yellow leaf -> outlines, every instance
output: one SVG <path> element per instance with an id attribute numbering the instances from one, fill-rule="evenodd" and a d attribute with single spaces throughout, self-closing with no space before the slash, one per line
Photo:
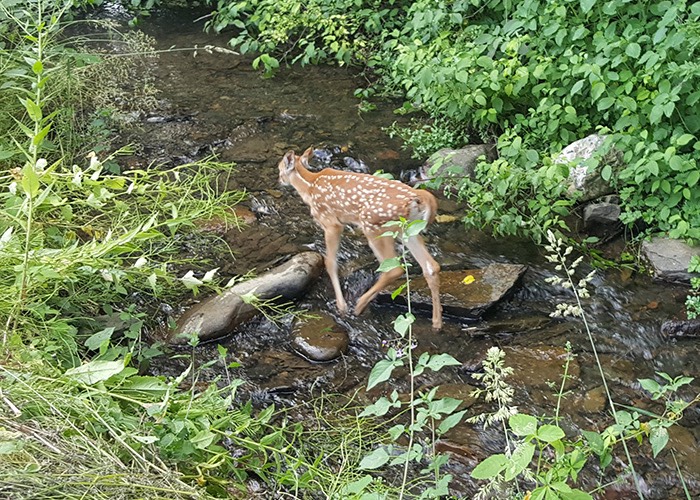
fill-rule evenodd
<path id="1" fill-rule="evenodd" d="M 448 223 L 453 222 L 459 220 L 458 216 L 450 215 L 438 214 L 435 219 L 437 223 Z"/>
<path id="2" fill-rule="evenodd" d="M 467 275 L 462 281 L 463 284 L 468 285 L 476 281 L 473 275 Z"/>

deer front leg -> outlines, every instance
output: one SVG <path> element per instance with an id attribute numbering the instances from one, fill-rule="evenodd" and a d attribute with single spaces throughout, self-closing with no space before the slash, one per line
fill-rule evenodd
<path id="1" fill-rule="evenodd" d="M 420 235 L 416 235 L 407 239 L 405 243 L 409 250 L 421 267 L 425 279 L 431 292 L 432 300 L 432 325 L 434 330 L 440 330 L 442 327 L 442 309 L 439 292 L 440 284 L 439 275 L 440 269 L 439 265 L 428 251 L 423 240 Z"/>
<path id="2" fill-rule="evenodd" d="M 325 265 L 334 289 L 338 311 L 343 315 L 347 314 L 348 308 L 341 289 L 338 275 L 337 254 L 343 229 L 343 225 L 333 225 L 323 226 L 326 246 Z"/>
<path id="3" fill-rule="evenodd" d="M 383 272 L 375 284 L 364 294 L 358 300 L 354 311 L 356 315 L 361 314 L 365 309 L 371 300 L 375 298 L 378 293 L 388 285 L 403 275 L 403 270 L 400 266 L 389 271 Z M 394 246 L 394 239 L 390 237 L 383 237 L 377 238 L 373 235 L 366 233 L 368 242 L 374 253 L 380 263 L 387 259 L 396 257 L 396 252 Z"/>

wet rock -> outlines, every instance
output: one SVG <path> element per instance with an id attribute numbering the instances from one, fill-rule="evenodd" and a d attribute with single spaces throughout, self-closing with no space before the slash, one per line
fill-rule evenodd
<path id="1" fill-rule="evenodd" d="M 700 319 L 694 319 L 690 320 L 667 320 L 662 323 L 661 332 L 665 335 L 671 337 L 700 337 Z"/>
<path id="2" fill-rule="evenodd" d="M 550 388 L 550 382 L 554 382 L 557 390 L 560 386 L 563 375 L 567 352 L 563 347 L 551 346 L 523 347 L 508 347 L 502 348 L 506 354 L 505 365 L 513 368 L 513 375 L 507 381 L 518 387 L 526 388 L 534 399 L 539 399 L 532 389 L 536 389 L 541 392 L 545 399 L 555 397 L 554 391 Z M 580 366 L 576 358 L 569 362 L 568 375 L 564 388 L 568 390 L 580 382 Z"/>
<path id="3" fill-rule="evenodd" d="M 216 216 L 206 220 L 200 220 L 195 222 L 197 229 L 201 231 L 213 233 L 222 236 L 228 232 L 232 227 L 239 227 L 239 224 L 233 223 L 228 223 L 221 217 Z M 256 221 L 256 215 L 249 209 L 242 206 L 237 206 L 227 210 L 234 215 L 240 223 L 248 225 Z"/>
<path id="4" fill-rule="evenodd" d="M 609 165 L 614 169 L 618 169 L 622 164 L 622 153 L 614 148 L 608 148 L 606 142 L 607 136 L 592 134 L 565 147 L 555 159 L 555 163 L 576 163 L 575 167 L 571 168 L 569 175 L 569 193 L 581 192 L 580 202 L 584 202 L 596 199 L 614 192 L 613 187 L 599 175 L 604 165 Z M 586 161 L 599 156 L 598 169 L 589 169 Z"/>
<path id="5" fill-rule="evenodd" d="M 333 318 L 326 314 L 315 312 L 319 317 L 298 323 L 295 327 L 293 333 L 293 346 L 301 355 L 310 360 L 319 362 L 330 361 L 337 358 L 347 351 L 349 340 L 348 333 L 337 324 Z"/>
<path id="6" fill-rule="evenodd" d="M 481 336 L 497 334 L 498 335 L 510 335 L 542 330 L 550 326 L 554 322 L 549 316 L 535 316 L 531 317 L 509 318 L 481 322 L 466 329 L 471 336 Z"/>
<path id="7" fill-rule="evenodd" d="M 295 256 L 287 262 L 258 277 L 236 285 L 221 294 L 206 299 L 190 309 L 180 318 L 174 331 L 169 340 L 176 344 L 186 342 L 185 335 L 197 334 L 202 342 L 215 339 L 230 333 L 236 326 L 253 318 L 259 311 L 241 297 L 251 293 L 261 299 L 270 299 L 278 297 L 292 299 L 300 296 L 319 275 L 323 265 L 323 259 L 320 254 L 313 252 L 305 252 Z"/>
<path id="8" fill-rule="evenodd" d="M 589 204 L 584 207 L 583 215 L 584 227 L 589 234 L 603 238 L 608 238 L 618 234 L 622 231 L 623 226 L 620 220 L 621 208 L 618 204 L 606 200 Z"/>
<path id="9" fill-rule="evenodd" d="M 444 313 L 451 316 L 468 319 L 477 319 L 481 317 L 499 302 L 505 299 L 514 288 L 526 270 L 526 266 L 521 265 L 494 263 L 483 269 L 479 269 L 456 271 L 444 271 L 440 273 L 440 295 Z M 411 279 L 411 301 L 415 311 L 432 311 L 431 293 L 423 276 Z M 397 286 L 391 286 L 378 294 L 377 303 L 396 303 L 400 305 L 406 305 L 405 294 L 396 297 L 394 302 L 390 296 Z"/>
<path id="10" fill-rule="evenodd" d="M 383 150 L 376 153 L 376 159 L 380 161 L 397 160 L 401 159 L 401 155 L 397 150 L 386 149 L 388 150 Z"/>
<path id="11" fill-rule="evenodd" d="M 662 237 L 655 237 L 648 241 L 642 242 L 642 254 L 652 268 L 653 272 L 655 278 L 665 281 L 679 283 L 689 283 L 691 277 L 698 276 L 698 273 L 688 273 L 688 267 L 693 256 L 700 256 L 700 247 L 692 247 L 680 240 Z"/>
<path id="12" fill-rule="evenodd" d="M 349 156 L 343 157 L 343 162 L 349 171 L 359 173 L 369 173 L 369 169 L 365 163 L 361 160 L 357 160 Z"/>
<path id="13" fill-rule="evenodd" d="M 485 156 L 488 162 L 496 159 L 497 155 L 495 145 L 489 144 L 474 144 L 458 149 L 444 148 L 439 150 L 428 158 L 425 163 L 420 169 L 413 185 L 418 185 L 437 177 L 450 180 L 457 181 L 462 178 L 467 177 L 473 178 L 476 166 L 480 157 Z"/>
<path id="14" fill-rule="evenodd" d="M 607 403 L 607 398 L 603 386 L 598 386 L 588 391 L 583 397 L 580 407 L 587 413 L 599 413 L 603 411 Z"/>

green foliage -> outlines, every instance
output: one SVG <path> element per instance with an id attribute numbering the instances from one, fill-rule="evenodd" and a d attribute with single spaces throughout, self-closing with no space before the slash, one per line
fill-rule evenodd
<path id="1" fill-rule="evenodd" d="M 447 494 L 451 475 L 441 475 L 441 470 L 447 462 L 447 456 L 435 453 L 433 446 L 421 444 L 417 438 L 418 433 L 428 431 L 433 440 L 445 434 L 462 420 L 467 410 L 456 411 L 463 401 L 448 397 L 437 398 L 438 387 L 434 387 L 427 392 L 419 393 L 415 390 L 415 379 L 428 370 L 437 372 L 445 367 L 459 365 L 458 361 L 448 354 L 431 354 L 425 351 L 414 361 L 412 351 L 416 347 L 412 327 L 416 319 L 411 311 L 410 284 L 406 251 L 399 257 L 380 262 L 379 273 L 402 267 L 405 272 L 405 282 L 398 290 L 405 290 L 407 296 L 408 312 L 397 317 L 393 324 L 394 330 L 399 336 L 388 350 L 386 357 L 375 364 L 368 378 L 367 391 L 390 379 L 395 368 L 407 366 L 410 383 L 408 402 L 402 401 L 397 391 L 393 390 L 389 397 L 384 396 L 362 410 L 358 417 L 384 416 L 391 410 L 400 412 L 405 406 L 409 414 L 407 423 L 399 423 L 388 429 L 389 444 L 381 443 L 361 460 L 358 468 L 366 470 L 376 470 L 388 466 L 403 466 L 403 473 L 398 496 L 399 500 L 406 495 L 409 482 L 408 472 L 411 464 L 428 464 L 427 468 L 421 472 L 433 475 L 410 479 L 412 487 L 420 484 L 422 498 L 438 498 Z M 409 221 L 403 219 L 387 223 L 387 235 L 403 239 L 418 235 L 428 225 L 424 220 Z M 356 486 L 357 493 L 364 492 L 367 496 L 374 492 L 369 481 L 364 481 Z M 407 440 L 407 444 L 395 445 L 398 440 Z"/>
<path id="2" fill-rule="evenodd" d="M 419 110 L 429 114 L 430 121 L 412 131 L 395 129 L 390 132 L 402 135 L 421 157 L 445 146 L 459 147 L 469 138 L 498 143 L 499 161 L 478 165 L 475 179 L 453 185 L 470 207 L 466 220 L 471 225 L 492 227 L 496 234 L 526 235 L 540 241 L 544 224 L 562 228 L 574 202 L 565 191 L 568 166 L 554 164 L 551 158 L 564 146 L 593 132 L 606 133 L 624 158 L 623 166 L 618 168 L 594 158 L 588 168 L 614 186 L 622 198 L 622 221 L 630 226 L 642 221 L 652 231 L 666 232 L 673 238 L 700 239 L 700 177 L 697 161 L 700 148 L 699 80 L 700 30 L 700 3 L 687 1 L 597 0 L 520 1 L 486 2 L 482 0 L 386 2 L 319 0 L 302 4 L 293 0 L 244 2 L 220 1 L 212 27 L 219 30 L 231 24 L 241 30 L 231 43 L 245 52 L 258 50 L 262 55 L 255 61 L 274 71 L 279 57 L 305 63 L 331 60 L 363 63 L 377 71 L 380 92 L 406 97 L 401 112 Z"/>
<path id="3" fill-rule="evenodd" d="M 366 62 L 369 55 L 375 51 L 380 40 L 393 30 L 401 28 L 401 6 L 411 2 L 372 0 L 313 0 L 301 3 L 295 0 L 259 0 L 249 1 L 211 0 L 217 5 L 214 17 L 207 24 L 208 28 L 219 32 L 229 27 L 239 29 L 239 34 L 230 40 L 230 45 L 243 53 L 255 52 L 260 54 L 252 64 L 257 68 L 261 63 L 267 75 L 272 74 L 279 66 L 280 59 L 303 64 L 326 62 L 334 62 L 340 65 Z"/>
<path id="4" fill-rule="evenodd" d="M 686 314 L 689 319 L 697 319 L 700 315 L 700 277 L 691 277 L 690 281 L 691 285 L 691 290 L 686 299 Z M 691 259 L 688 271 L 692 273 L 696 273 L 700 272 L 700 257 L 694 255 Z"/>

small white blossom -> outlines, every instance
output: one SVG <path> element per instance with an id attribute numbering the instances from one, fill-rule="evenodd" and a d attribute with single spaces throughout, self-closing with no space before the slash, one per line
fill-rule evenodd
<path id="1" fill-rule="evenodd" d="M 16 195 L 17 191 L 17 183 L 18 182 L 14 181 L 10 183 L 8 187 L 9 192 L 13 195 Z"/>
<path id="2" fill-rule="evenodd" d="M 43 173 L 47 165 L 47 160 L 44 158 L 40 158 L 36 160 L 35 169 L 38 174 L 39 173 Z"/>
<path id="3" fill-rule="evenodd" d="M 138 269 L 144 266 L 148 261 L 145 257 L 141 256 L 133 265 L 133 267 Z"/>

